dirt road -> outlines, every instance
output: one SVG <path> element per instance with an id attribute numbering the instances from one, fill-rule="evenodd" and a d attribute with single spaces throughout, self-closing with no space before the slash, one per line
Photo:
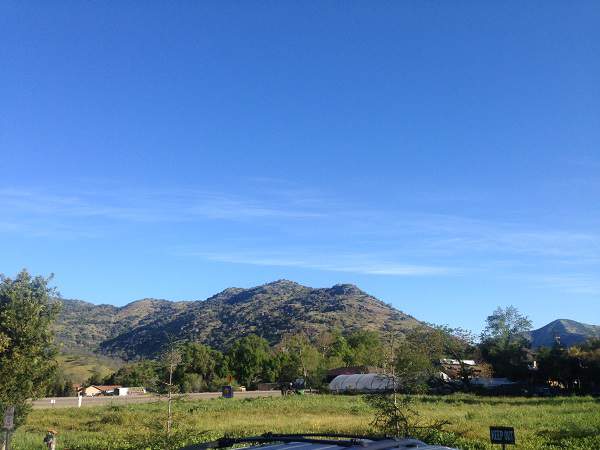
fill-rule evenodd
<path id="1" fill-rule="evenodd" d="M 160 397 L 150 394 L 145 394 L 141 395 L 131 395 L 119 397 L 116 396 L 82 397 L 82 407 L 89 407 L 106 405 L 110 404 L 123 405 L 138 403 L 144 403 L 156 401 L 165 401 L 166 397 Z M 58 397 L 54 398 L 45 398 L 33 401 L 32 404 L 34 409 L 62 408 L 73 407 L 77 407 L 78 401 L 77 397 Z M 239 398 L 274 397 L 281 395 L 280 391 L 253 391 L 239 392 L 235 391 L 234 397 Z M 207 393 L 194 393 L 182 395 L 184 398 L 192 400 L 205 400 L 222 397 L 220 392 L 211 392 Z M 52 399 L 56 403 L 51 403 Z"/>

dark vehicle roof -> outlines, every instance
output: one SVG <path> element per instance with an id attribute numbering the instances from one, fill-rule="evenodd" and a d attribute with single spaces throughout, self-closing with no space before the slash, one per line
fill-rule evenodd
<path id="1" fill-rule="evenodd" d="M 340 450 L 347 448 L 330 444 L 313 444 L 298 442 L 289 442 L 291 443 L 279 444 L 273 444 L 250 447 L 250 448 L 262 450 Z M 389 440 L 385 449 L 397 449 L 401 450 L 408 449 L 412 449 L 416 448 L 426 450 L 431 450 L 448 449 L 448 447 L 432 446 L 425 444 L 425 443 L 415 439 L 404 439 L 400 440 Z M 367 450 L 370 446 L 366 445 L 367 446 L 356 446 L 359 448 Z"/>
<path id="2" fill-rule="evenodd" d="M 433 450 L 457 450 L 441 446 L 430 445 L 415 439 L 399 439 L 356 436 L 332 435 L 282 435 L 264 434 L 266 435 L 244 438 L 224 438 L 217 441 L 188 446 L 180 450 L 201 450 L 225 448 L 245 443 L 250 444 L 256 444 L 244 448 L 244 450 L 369 450 L 384 450 L 391 449 L 406 450 L 410 449 Z"/>

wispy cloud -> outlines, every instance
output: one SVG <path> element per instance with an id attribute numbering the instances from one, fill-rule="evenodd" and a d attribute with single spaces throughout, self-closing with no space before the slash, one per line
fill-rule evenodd
<path id="1" fill-rule="evenodd" d="M 400 264 L 396 262 L 374 260 L 372 256 L 360 255 L 331 255 L 318 261 L 305 256 L 300 258 L 291 256 L 266 254 L 247 254 L 220 252 L 216 253 L 196 252 L 183 252 L 188 256 L 198 256 L 212 261 L 263 266 L 286 267 L 294 267 L 329 271 L 344 272 L 369 275 L 414 276 L 447 275 L 457 271 L 444 267 L 422 265 Z"/>
<path id="2" fill-rule="evenodd" d="M 198 219 L 216 219 L 241 220 L 257 218 L 288 219 L 318 218 L 324 215 L 324 211 L 317 211 L 308 207 L 298 207 L 291 201 L 275 204 L 244 197 L 215 192 L 187 189 L 161 190 L 114 189 L 97 192 L 84 190 L 70 195 L 58 194 L 29 190 L 6 188 L 0 190 L 0 207 L 14 215 L 27 215 L 56 218 L 66 217 L 85 218 L 96 218 L 142 222 L 167 222 L 188 221 Z"/>
<path id="3" fill-rule="evenodd" d="M 576 294 L 591 295 L 596 296 L 600 295 L 600 279 L 598 276 L 587 274 L 570 274 L 565 274 L 555 275 L 537 276 L 533 278 L 533 282 L 539 286 L 544 287 L 554 287 L 564 292 Z"/>
<path id="4" fill-rule="evenodd" d="M 182 224 L 182 229 L 202 230 L 207 222 L 224 221 L 233 232 L 230 236 L 243 236 L 238 247 L 219 248 L 216 242 L 201 246 L 215 251 L 194 254 L 207 260 L 243 264 L 279 267 L 291 267 L 372 275 L 405 276 L 441 276 L 485 271 L 499 275 L 513 273 L 518 266 L 524 278 L 537 276 L 535 283 L 570 292 L 595 292 L 597 286 L 588 274 L 597 272 L 600 255 L 600 234 L 590 230 L 575 228 L 543 228 L 529 222 L 505 221 L 399 208 L 379 210 L 323 194 L 311 188 L 271 179 L 256 181 L 259 187 L 238 193 L 179 188 L 169 189 L 125 188 L 112 185 L 70 191 L 0 188 L 0 208 L 4 213 L 0 226 L 0 233 L 76 239 L 100 237 L 127 224 L 143 227 Z M 181 236 L 181 246 L 197 247 L 203 236 L 196 238 L 197 232 Z M 579 276 L 543 276 L 561 266 L 566 274 L 578 270 Z"/>

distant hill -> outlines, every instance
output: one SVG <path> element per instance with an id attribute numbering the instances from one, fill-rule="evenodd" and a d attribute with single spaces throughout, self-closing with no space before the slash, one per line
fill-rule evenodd
<path id="1" fill-rule="evenodd" d="M 532 348 L 547 347 L 553 347 L 557 336 L 560 337 L 561 344 L 568 347 L 582 343 L 591 338 L 600 338 L 600 326 L 586 324 L 566 319 L 558 319 L 538 329 L 527 333 L 527 338 L 530 340 Z"/>
<path id="2" fill-rule="evenodd" d="M 154 356 L 170 337 L 176 339 L 192 339 L 224 350 L 235 340 L 250 333 L 258 334 L 273 344 L 278 343 L 284 335 L 303 332 L 313 336 L 324 331 L 338 329 L 345 332 L 361 329 L 378 330 L 391 329 L 404 332 L 420 324 L 416 319 L 369 295 L 354 285 L 344 284 L 318 289 L 307 287 L 291 281 L 282 280 L 249 289 L 229 288 L 204 301 L 173 302 L 165 300 L 147 299 L 137 301 L 120 308 L 109 305 L 97 305 L 77 300 L 61 300 L 64 305 L 57 324 L 57 336 L 66 351 L 81 349 L 128 359 Z"/>
<path id="3" fill-rule="evenodd" d="M 66 379 L 74 383 L 84 384 L 93 374 L 98 373 L 102 377 L 109 375 L 122 366 L 123 362 L 117 359 L 96 354 L 84 354 L 80 353 L 74 354 L 63 354 L 57 355 L 57 360 L 59 369 L 63 374 Z"/>

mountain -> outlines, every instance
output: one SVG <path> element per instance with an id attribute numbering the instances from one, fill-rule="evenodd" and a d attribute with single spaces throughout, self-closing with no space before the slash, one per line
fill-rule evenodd
<path id="1" fill-rule="evenodd" d="M 145 299 L 134 302 L 122 307 L 107 305 L 96 305 L 78 300 L 61 300 L 63 306 L 57 325 L 57 336 L 66 351 L 81 349 L 126 359 L 155 356 L 169 339 L 192 339 L 222 350 L 226 349 L 234 340 L 251 333 L 260 335 L 273 344 L 277 344 L 284 335 L 303 332 L 311 336 L 336 329 L 346 332 L 357 330 L 395 330 L 404 332 L 420 324 L 417 320 L 368 294 L 351 284 L 342 284 L 327 288 L 310 288 L 291 281 L 281 280 L 249 289 L 229 288 L 205 300 L 172 302 L 167 300 Z"/>
<path id="2" fill-rule="evenodd" d="M 531 343 L 531 347 L 535 349 L 543 346 L 548 347 L 552 347 L 559 336 L 561 344 L 567 347 L 582 343 L 591 338 L 600 338 L 600 326 L 586 324 L 566 319 L 558 319 L 538 329 L 527 333 L 527 337 Z"/>

